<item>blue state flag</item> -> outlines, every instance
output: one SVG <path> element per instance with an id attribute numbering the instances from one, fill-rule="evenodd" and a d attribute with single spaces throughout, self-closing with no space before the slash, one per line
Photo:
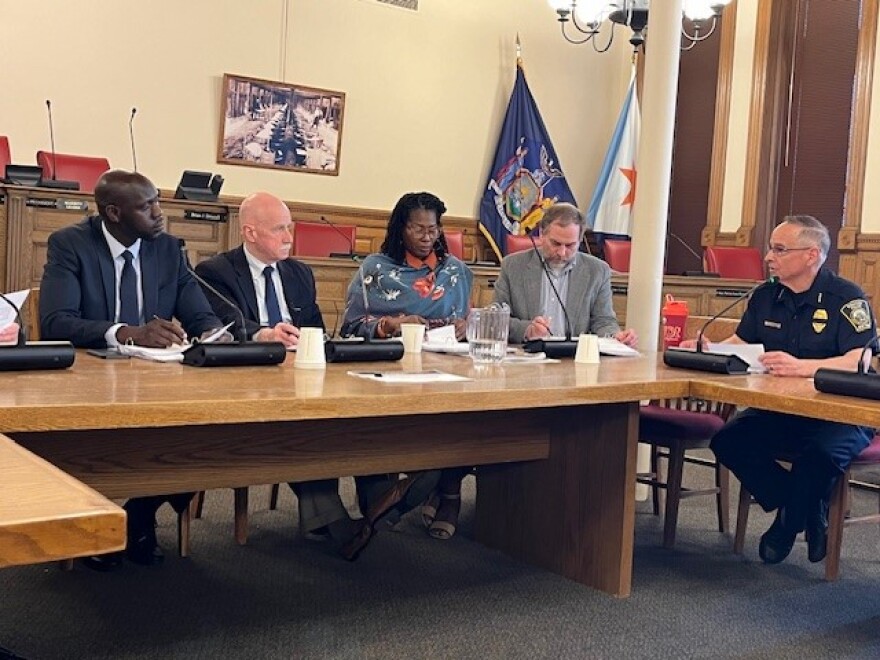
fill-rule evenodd
<path id="1" fill-rule="evenodd" d="M 588 222 L 595 233 L 606 235 L 631 236 L 632 228 L 632 212 L 636 194 L 636 164 L 640 125 L 640 114 L 636 88 L 635 71 L 633 71 L 631 82 L 608 149 L 601 170 L 587 213 Z"/>
<path id="2" fill-rule="evenodd" d="M 547 131 L 526 81 L 521 65 L 518 62 L 514 88 L 507 109 L 488 182 L 480 206 L 480 230 L 500 260 L 506 252 L 506 236 L 511 235 L 525 235 L 537 226 L 547 208 L 557 201 L 577 204 L 562 170 Z"/>

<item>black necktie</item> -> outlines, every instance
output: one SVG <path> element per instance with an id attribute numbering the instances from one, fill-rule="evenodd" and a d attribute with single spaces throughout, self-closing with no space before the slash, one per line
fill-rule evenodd
<path id="1" fill-rule="evenodd" d="M 137 291 L 137 278 L 133 262 L 133 256 L 130 251 L 126 250 L 121 254 L 125 262 L 122 269 L 120 280 L 120 305 L 118 322 L 132 326 L 136 326 L 140 325 L 140 316 Z"/>
<path id="2" fill-rule="evenodd" d="M 269 327 L 273 327 L 282 321 L 281 313 L 278 299 L 272 276 L 274 270 L 274 266 L 265 266 L 263 273 L 265 280 L 265 300 L 268 318 L 268 323 Z"/>

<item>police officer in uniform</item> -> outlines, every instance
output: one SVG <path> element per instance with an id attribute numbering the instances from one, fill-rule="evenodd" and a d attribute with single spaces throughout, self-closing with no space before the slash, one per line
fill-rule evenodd
<path id="1" fill-rule="evenodd" d="M 759 287 L 755 292 L 735 333 L 725 343 L 762 343 L 766 350 L 760 360 L 772 377 L 811 377 L 822 367 L 855 371 L 866 344 L 877 335 L 872 313 L 859 286 L 822 267 L 831 244 L 827 228 L 811 215 L 786 216 L 773 232 L 765 259 L 770 274 L 779 280 Z M 777 510 L 775 521 L 760 539 L 759 554 L 764 563 L 776 564 L 788 557 L 798 533 L 806 530 L 809 561 L 820 562 L 826 555 L 828 502 L 834 485 L 850 463 L 869 443 L 874 431 L 869 428 L 747 408 L 717 433 L 710 444 L 718 460 L 732 470 L 765 511 Z M 790 470 L 786 470 L 773 459 L 781 453 L 795 457 Z"/>

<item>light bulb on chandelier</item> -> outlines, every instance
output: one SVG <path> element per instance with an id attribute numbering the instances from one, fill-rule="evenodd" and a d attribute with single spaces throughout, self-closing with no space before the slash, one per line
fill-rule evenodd
<path id="1" fill-rule="evenodd" d="M 548 0 L 560 23 L 563 36 L 569 43 L 580 44 L 590 42 L 598 53 L 607 51 L 613 43 L 615 25 L 624 25 L 633 30 L 629 41 L 637 51 L 643 45 L 648 22 L 650 0 Z M 717 27 L 718 20 L 724 8 L 732 0 L 683 0 L 682 50 L 689 50 L 712 35 Z M 600 36 L 606 21 L 611 22 L 605 39 Z M 577 32 L 570 36 L 566 28 L 569 22 Z"/>

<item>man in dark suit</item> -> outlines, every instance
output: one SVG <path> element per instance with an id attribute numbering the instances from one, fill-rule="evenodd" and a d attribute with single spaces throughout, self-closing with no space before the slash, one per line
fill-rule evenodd
<path id="1" fill-rule="evenodd" d="M 156 187 L 143 175 L 113 169 L 102 176 L 94 190 L 98 214 L 55 232 L 49 237 L 47 259 L 41 285 L 40 308 L 41 337 L 48 340 L 70 340 L 76 347 L 111 348 L 127 342 L 150 347 L 166 347 L 183 341 L 187 335 L 196 337 L 208 334 L 221 326 L 197 283 L 188 271 L 177 240 L 164 233 L 164 220 Z M 188 505 L 193 493 L 137 498 L 127 501 L 127 557 L 138 564 L 157 565 L 164 559 L 155 537 L 155 513 L 166 500 L 180 513 Z M 86 559 L 88 566 L 99 570 L 109 570 L 119 565 L 122 556 L 115 554 Z"/>
<path id="2" fill-rule="evenodd" d="M 289 348 L 297 346 L 301 327 L 325 327 L 316 301 L 315 280 L 310 268 L 290 257 L 292 242 L 290 210 L 280 199 L 268 193 L 260 192 L 247 197 L 240 206 L 239 214 L 243 245 L 198 264 L 196 271 L 202 278 L 237 305 L 244 315 L 246 337 L 252 341 L 279 341 Z M 339 496 L 337 479 L 322 480 L 289 484 L 298 496 L 301 528 L 307 533 L 330 536 L 338 545 L 344 558 L 354 561 L 372 537 L 372 525 L 403 499 L 412 483 L 406 480 L 396 482 L 376 499 L 363 519 L 352 521 Z M 236 331 L 241 327 L 238 312 L 207 288 L 206 294 L 215 311 L 226 323 L 234 322 Z"/>

